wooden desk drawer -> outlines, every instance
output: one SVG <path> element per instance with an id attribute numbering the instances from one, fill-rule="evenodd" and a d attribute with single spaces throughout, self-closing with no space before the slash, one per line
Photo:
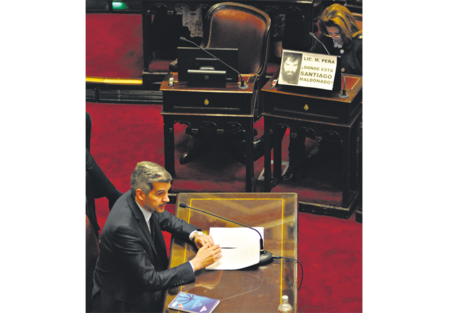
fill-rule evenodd
<path id="1" fill-rule="evenodd" d="M 353 102 L 349 102 L 331 101 L 327 99 L 322 99 L 305 96 L 295 96 L 291 94 L 286 94 L 267 92 L 263 92 L 264 112 L 281 117 L 288 117 L 299 118 L 305 120 L 321 121 L 339 123 L 348 123 L 350 118 L 359 107 L 361 102 L 360 99 L 363 97 L 355 97 Z"/>
<path id="2" fill-rule="evenodd" d="M 208 114 L 252 114 L 254 106 L 254 100 L 253 93 L 234 94 L 232 93 L 217 93 L 213 92 L 209 93 L 193 92 L 163 91 L 163 111 L 168 112 L 176 112 Z"/>

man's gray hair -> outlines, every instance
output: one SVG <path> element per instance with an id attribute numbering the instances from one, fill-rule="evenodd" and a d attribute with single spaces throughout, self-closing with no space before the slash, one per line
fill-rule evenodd
<path id="1" fill-rule="evenodd" d="M 147 195 L 153 188 L 153 182 L 171 182 L 173 179 L 170 173 L 163 167 L 155 163 L 148 161 L 142 161 L 137 164 L 131 175 L 131 192 L 133 197 L 136 197 L 136 189 L 140 189 Z"/>

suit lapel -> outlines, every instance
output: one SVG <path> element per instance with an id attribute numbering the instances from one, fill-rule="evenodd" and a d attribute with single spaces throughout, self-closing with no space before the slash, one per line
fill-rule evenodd
<path id="1" fill-rule="evenodd" d="M 153 252 L 157 257 L 160 261 L 160 263 L 161 263 L 165 264 L 164 260 L 162 260 L 157 252 L 151 235 L 144 217 L 140 209 L 135 202 L 135 200 L 131 198 L 128 202 L 129 202 L 132 211 L 136 219 L 141 230 L 144 234 L 146 239 L 151 247 Z M 161 236 L 161 231 L 160 234 Z"/>

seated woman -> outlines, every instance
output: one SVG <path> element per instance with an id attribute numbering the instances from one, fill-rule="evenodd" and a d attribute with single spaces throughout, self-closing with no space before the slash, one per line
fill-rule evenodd
<path id="1" fill-rule="evenodd" d="M 333 4 L 324 11 L 320 18 L 319 23 L 321 34 L 318 39 L 323 43 L 315 41 L 309 51 L 316 53 L 328 53 L 340 56 L 341 68 L 342 72 L 353 74 L 362 75 L 362 30 L 358 27 L 355 19 L 351 12 L 345 7 L 339 4 Z M 325 46 L 328 51 L 325 50 Z"/>
<path id="2" fill-rule="evenodd" d="M 336 55 L 340 56 L 341 72 L 344 73 L 362 75 L 362 30 L 358 27 L 354 17 L 350 11 L 345 7 L 339 4 L 333 4 L 324 10 L 319 20 L 319 25 L 321 34 L 310 49 L 311 52 L 316 53 Z M 289 167 L 288 171 L 283 178 L 285 180 L 291 180 L 299 171 L 306 158 L 305 151 L 305 140 L 306 136 L 305 132 L 300 131 L 296 138 L 290 138 L 289 149 Z M 324 146 L 329 143 L 325 139 L 322 143 L 322 148 L 317 144 L 310 154 L 312 156 L 318 153 L 322 150 L 330 150 Z"/>

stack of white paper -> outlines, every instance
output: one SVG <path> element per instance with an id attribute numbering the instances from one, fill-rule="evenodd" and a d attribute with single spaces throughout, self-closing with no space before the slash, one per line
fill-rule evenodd
<path id="1" fill-rule="evenodd" d="M 211 270 L 235 270 L 258 264 L 260 259 L 260 238 L 258 233 L 250 228 L 242 227 L 227 228 L 215 227 L 210 227 L 210 234 L 213 238 L 215 244 L 221 245 L 223 257 L 220 260 L 205 268 Z M 264 240 L 264 227 L 253 227 L 260 232 Z"/>

